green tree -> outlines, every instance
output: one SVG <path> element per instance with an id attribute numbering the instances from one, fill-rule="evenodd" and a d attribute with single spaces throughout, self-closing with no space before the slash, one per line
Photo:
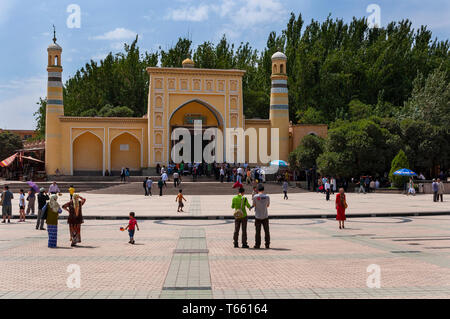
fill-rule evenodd
<path id="1" fill-rule="evenodd" d="M 405 104 L 404 117 L 423 120 L 435 125 L 448 125 L 450 122 L 450 84 L 447 72 L 442 65 L 436 69 L 425 79 L 423 75 L 420 72 L 413 83 L 414 86 L 411 97 Z"/>
<path id="2" fill-rule="evenodd" d="M 19 136 L 8 131 L 3 131 L 5 132 L 0 133 L 0 161 L 2 161 L 7 158 L 13 155 L 16 151 L 21 149 L 23 148 L 23 144 L 21 139 Z"/>
<path id="3" fill-rule="evenodd" d="M 402 188 L 409 179 L 409 177 L 405 176 L 397 176 L 393 174 L 396 171 L 404 168 L 409 169 L 409 164 L 408 159 L 404 151 L 400 150 L 397 155 L 396 155 L 392 161 L 391 165 L 391 169 L 389 173 L 389 178 L 395 187 Z"/>
<path id="4" fill-rule="evenodd" d="M 291 166 L 297 167 L 303 169 L 310 168 L 317 165 L 317 158 L 323 153 L 324 149 L 325 140 L 322 138 L 315 135 L 306 135 L 302 140 L 300 144 L 291 154 L 290 158 L 290 162 Z"/>

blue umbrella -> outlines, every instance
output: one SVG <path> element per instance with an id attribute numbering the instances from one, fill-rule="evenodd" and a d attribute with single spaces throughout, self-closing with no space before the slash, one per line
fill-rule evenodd
<path id="1" fill-rule="evenodd" d="M 404 168 L 399 170 L 398 170 L 393 173 L 393 175 L 404 176 L 416 176 L 418 175 L 414 172 L 408 169 Z"/>
<path id="2" fill-rule="evenodd" d="M 276 160 L 271 162 L 270 161 L 270 166 L 286 167 L 288 167 L 288 163 L 282 160 Z"/>

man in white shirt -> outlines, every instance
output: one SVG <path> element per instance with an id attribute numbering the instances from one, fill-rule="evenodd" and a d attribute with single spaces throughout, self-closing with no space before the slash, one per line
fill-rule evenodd
<path id="1" fill-rule="evenodd" d="M 258 186 L 258 194 L 254 195 L 253 200 L 253 207 L 255 207 L 255 226 L 256 230 L 255 239 L 255 244 L 254 249 L 260 249 L 261 243 L 261 225 L 264 229 L 265 235 L 265 245 L 266 249 L 270 249 L 270 236 L 269 225 L 268 208 L 270 205 L 270 197 L 264 193 L 264 187 L 261 183 Z"/>
<path id="2" fill-rule="evenodd" d="M 168 181 L 168 176 L 166 172 L 164 172 L 161 177 L 163 182 L 165 186 L 166 188 L 167 186 L 166 182 Z"/>
<path id="3" fill-rule="evenodd" d="M 178 172 L 174 172 L 173 176 L 174 180 L 174 186 L 175 188 L 179 186 L 179 174 Z"/>
<path id="4" fill-rule="evenodd" d="M 331 186 L 330 185 L 327 179 L 325 179 L 324 189 L 326 193 L 326 200 L 329 201 L 330 199 Z"/>
<path id="5" fill-rule="evenodd" d="M 224 182 L 225 172 L 223 168 L 224 167 L 221 167 L 220 172 L 220 182 L 222 183 Z"/>

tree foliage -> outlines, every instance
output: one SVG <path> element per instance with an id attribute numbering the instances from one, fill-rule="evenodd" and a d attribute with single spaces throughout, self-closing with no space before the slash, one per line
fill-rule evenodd
<path id="1" fill-rule="evenodd" d="M 290 155 L 289 164 L 290 162 L 291 167 L 296 167 L 304 169 L 316 167 L 317 163 L 316 162 L 318 157 L 322 154 L 324 150 L 324 146 L 325 142 L 323 138 L 313 135 L 306 135 L 302 140 L 300 144 Z"/>
<path id="2" fill-rule="evenodd" d="M 404 168 L 409 169 L 409 164 L 408 159 L 404 151 L 400 150 L 397 155 L 396 155 L 392 161 L 391 165 L 391 169 L 389 173 L 389 178 L 391 182 L 392 182 L 394 186 L 400 188 L 404 186 L 407 181 L 408 181 L 409 177 L 405 176 L 397 176 L 393 174 L 398 170 Z"/>
<path id="3" fill-rule="evenodd" d="M 147 111 L 149 78 L 145 67 L 160 65 L 164 67 L 181 67 L 184 59 L 193 58 L 197 68 L 228 69 L 246 70 L 242 83 L 244 114 L 246 118 L 269 118 L 272 56 L 279 49 L 288 56 L 287 70 L 289 91 L 290 117 L 293 122 L 304 124 L 328 124 L 331 129 L 324 150 L 317 163 L 322 170 L 348 176 L 365 173 L 383 173 L 390 170 L 390 162 L 402 145 L 413 168 L 448 167 L 450 160 L 448 124 L 450 120 L 450 74 L 449 41 L 433 40 L 432 32 L 424 25 L 415 31 L 410 20 L 395 21 L 382 28 L 369 28 L 366 18 L 354 18 L 348 23 L 330 16 L 321 22 L 314 20 L 306 25 L 301 14 L 291 14 L 285 28 L 278 33 L 274 31 L 268 35 L 265 47 L 260 52 L 247 43 L 233 44 L 224 36 L 216 43 L 207 41 L 194 47 L 192 40 L 181 37 L 170 47 L 150 53 L 141 53 L 137 44 L 138 38 L 129 45 L 124 45 L 124 53 L 110 54 L 98 63 L 91 60 L 64 84 L 65 116 L 143 116 Z M 41 100 L 37 116 L 39 133 L 45 131 L 45 100 Z"/>
<path id="4" fill-rule="evenodd" d="M 21 139 L 20 136 L 19 136 L 8 131 L 3 131 L 5 132 L 0 133 L 0 161 L 2 161 L 7 158 L 11 156 L 18 150 L 23 148 L 23 144 Z"/>

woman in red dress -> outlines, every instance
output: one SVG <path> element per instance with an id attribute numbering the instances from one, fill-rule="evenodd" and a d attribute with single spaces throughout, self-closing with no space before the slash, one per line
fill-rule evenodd
<path id="1" fill-rule="evenodd" d="M 337 215 L 336 220 L 340 221 L 339 222 L 339 229 L 345 229 L 344 222 L 346 219 L 345 211 L 348 206 L 346 200 L 346 196 L 343 188 L 339 188 L 339 194 L 336 195 L 336 203 Z"/>

